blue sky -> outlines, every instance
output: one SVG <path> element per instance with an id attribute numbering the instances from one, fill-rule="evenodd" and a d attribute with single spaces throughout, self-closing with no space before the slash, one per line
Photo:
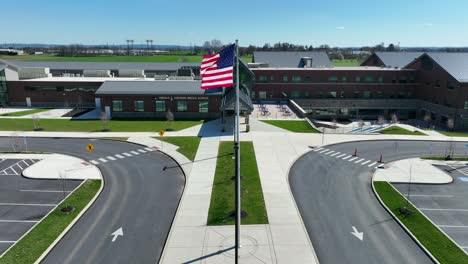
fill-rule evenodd
<path id="1" fill-rule="evenodd" d="M 242 47 L 250 44 L 261 45 L 280 41 L 308 45 L 355 46 L 395 43 L 401 42 L 401 46 L 468 46 L 468 0 L 394 0 L 390 1 L 362 0 L 295 0 L 279 1 L 269 0 L 203 1 L 157 0 L 133 0 L 129 1 L 113 0 L 80 0 L 76 1 L 60 0 L 39 1 L 35 0 L 3 1 L 0 12 L 0 43 L 45 43 L 68 44 L 74 43 L 91 44 L 124 44 L 126 39 L 134 39 L 136 43 L 144 43 L 144 39 L 152 39 L 158 44 L 200 45 L 206 40 L 216 38 L 225 43 L 231 42 L 238 38 Z"/>

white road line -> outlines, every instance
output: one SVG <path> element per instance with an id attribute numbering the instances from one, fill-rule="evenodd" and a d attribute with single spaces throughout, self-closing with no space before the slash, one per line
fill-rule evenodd
<path id="1" fill-rule="evenodd" d="M 100 161 L 104 163 L 108 162 L 107 161 L 107 160 L 103 158 L 99 158 L 99 162 Z"/>
<path id="2" fill-rule="evenodd" d="M 107 160 L 108 159 L 112 161 L 115 161 L 117 159 L 112 156 L 107 156 Z"/>
<path id="3" fill-rule="evenodd" d="M 20 190 L 20 192 L 36 192 L 51 193 L 63 193 L 64 191 L 60 190 Z M 65 191 L 65 192 L 69 193 L 67 192 L 71 192 L 69 191 Z"/>
<path id="4" fill-rule="evenodd" d="M 358 157 L 354 157 L 354 158 L 348 160 L 349 162 L 353 162 L 351 161 L 358 159 Z"/>
<path id="5" fill-rule="evenodd" d="M 351 157 L 353 156 L 349 155 L 345 157 L 344 156 L 343 160 L 346 160 L 350 158 Z"/>
<path id="6" fill-rule="evenodd" d="M 455 196 L 453 195 L 437 195 L 421 194 L 412 194 L 409 196 L 414 197 L 436 197 L 447 198 L 451 198 Z"/>
<path id="7" fill-rule="evenodd" d="M 360 159 L 355 162 L 356 164 L 361 162 L 366 159 L 363 158 L 361 159 Z"/>
<path id="8" fill-rule="evenodd" d="M 0 241 L 0 243 L 4 243 L 11 244 L 15 243 L 17 241 Z"/>
<path id="9" fill-rule="evenodd" d="M 14 164 L 20 168 L 20 170 L 23 170 L 23 166 L 22 168 L 19 164 L 19 162 L 16 164 Z"/>
<path id="10" fill-rule="evenodd" d="M 36 223 L 39 221 L 35 220 L 0 220 L 0 223 Z"/>
<path id="11" fill-rule="evenodd" d="M 370 167 L 371 167 L 375 165 L 376 164 L 378 163 L 376 162 L 374 162 L 369 165 L 367 166 Z"/>
<path id="12" fill-rule="evenodd" d="M 119 154 L 117 154 L 114 156 L 120 159 L 126 158 L 125 157 Z"/>
<path id="13" fill-rule="evenodd" d="M 155 150 L 148 147 L 147 147 L 145 148 L 144 149 L 150 152 L 153 152 Z"/>
<path id="14" fill-rule="evenodd" d="M 26 166 L 28 166 L 30 165 L 26 162 L 24 161 L 26 160 L 22 160 L 22 162 L 26 164 Z"/>
<path id="15" fill-rule="evenodd" d="M 324 149 L 319 152 L 320 153 L 322 153 L 328 151 L 328 149 Z"/>
<path id="16" fill-rule="evenodd" d="M 37 162 L 36 161 L 31 159 L 29 159 L 33 164 Z"/>
<path id="17" fill-rule="evenodd" d="M 90 162 L 96 165 L 97 165 L 99 164 L 100 163 L 94 160 L 90 160 Z"/>
<path id="18" fill-rule="evenodd" d="M 453 211 L 464 212 L 468 212 L 468 209 L 457 209 L 441 208 L 419 208 L 420 210 L 425 211 Z"/>
<path id="19" fill-rule="evenodd" d="M 340 158 L 346 155 L 345 153 L 344 153 L 340 155 L 335 158 Z"/>
<path id="20" fill-rule="evenodd" d="M 372 161 L 370 160 L 368 160 L 362 163 L 361 164 L 361 165 L 365 165 L 370 162 Z"/>
<path id="21" fill-rule="evenodd" d="M 141 154 L 135 151 L 131 151 L 129 152 L 135 155 L 138 155 Z"/>
<path id="22" fill-rule="evenodd" d="M 15 173 L 13 174 L 20 175 L 12 168 L 14 167 L 10 167 L 10 169 Z"/>
<path id="23" fill-rule="evenodd" d="M 132 155 L 128 153 L 124 152 L 126 153 L 121 153 L 124 155 L 128 157 L 131 157 Z"/>
<path id="24" fill-rule="evenodd" d="M 323 153 L 324 155 L 328 155 L 333 153 L 336 151 L 331 151 Z"/>
<path id="25" fill-rule="evenodd" d="M 444 228 L 468 228 L 468 226 L 465 226 L 461 225 L 463 226 L 448 225 L 438 225 L 439 227 Z"/>
<path id="26" fill-rule="evenodd" d="M 0 203 L 0 206 L 30 206 L 37 206 L 50 207 L 54 207 L 57 205 L 55 204 L 33 204 L 17 203 Z"/>
<path id="27" fill-rule="evenodd" d="M 142 153 L 146 153 L 148 152 L 142 149 L 137 150 Z"/>
<path id="28" fill-rule="evenodd" d="M 337 152 L 331 155 L 330 156 L 332 157 L 337 155 L 341 153 L 339 152 Z"/>

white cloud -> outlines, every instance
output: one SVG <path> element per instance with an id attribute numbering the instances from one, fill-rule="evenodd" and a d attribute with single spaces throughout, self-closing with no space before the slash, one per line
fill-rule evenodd
<path id="1" fill-rule="evenodd" d="M 343 26 L 337 26 L 336 29 L 339 30 L 343 30 L 346 28 Z"/>

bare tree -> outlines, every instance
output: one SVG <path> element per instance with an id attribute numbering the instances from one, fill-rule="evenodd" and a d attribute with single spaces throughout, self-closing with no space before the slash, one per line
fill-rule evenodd
<path id="1" fill-rule="evenodd" d="M 361 134 L 365 123 L 364 122 L 362 119 L 358 121 L 358 125 L 360 129 L 361 132 Z"/>
<path id="2" fill-rule="evenodd" d="M 166 131 L 170 131 L 174 130 L 172 128 L 172 123 L 174 120 L 174 115 L 169 108 L 166 113 L 167 124 L 167 128 Z"/>
<path id="3" fill-rule="evenodd" d="M 424 117 L 424 120 L 426 123 L 428 129 L 430 126 L 430 124 L 432 120 L 431 114 L 430 113 L 426 113 Z"/>
<path id="4" fill-rule="evenodd" d="M 394 124 L 398 123 L 399 119 L 398 121 L 398 117 L 396 113 L 393 113 L 391 117 L 392 123 L 393 124 Z"/>
<path id="5" fill-rule="evenodd" d="M 32 118 L 34 129 L 36 131 L 41 130 L 40 125 L 40 116 L 38 114 L 34 114 Z"/>
<path id="6" fill-rule="evenodd" d="M 108 120 L 108 116 L 106 112 L 101 112 L 100 116 L 101 124 L 101 131 L 106 132 L 104 131 L 109 131 L 108 127 L 107 129 Z"/>
<path id="7" fill-rule="evenodd" d="M 332 121 L 332 125 L 333 127 L 335 133 L 336 131 L 337 125 L 337 121 L 334 117 Z"/>
<path id="8" fill-rule="evenodd" d="M 384 125 L 386 123 L 386 119 L 382 116 L 379 116 L 378 119 L 377 123 L 379 123 L 377 124 L 381 126 Z"/>
<path id="9" fill-rule="evenodd" d="M 453 158 L 455 147 L 455 143 L 453 139 L 453 137 L 450 137 L 449 145 L 448 149 L 448 153 L 446 156 L 446 160 L 450 160 Z M 449 130 L 449 131 L 453 131 L 454 127 L 454 120 L 451 118 L 450 117 L 447 121 L 447 126 Z"/>

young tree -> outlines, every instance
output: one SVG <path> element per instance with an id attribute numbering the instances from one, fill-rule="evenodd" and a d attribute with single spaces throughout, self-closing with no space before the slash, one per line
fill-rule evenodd
<path id="1" fill-rule="evenodd" d="M 106 112 L 101 112 L 100 116 L 101 124 L 101 131 L 105 132 L 110 130 L 107 128 L 108 118 L 108 114 L 107 116 Z"/>
<path id="2" fill-rule="evenodd" d="M 381 126 L 385 124 L 386 122 L 385 118 L 383 116 L 379 116 L 378 119 L 377 123 Z"/>
<path id="3" fill-rule="evenodd" d="M 426 123 L 428 129 L 430 126 L 430 124 L 432 120 L 431 114 L 430 113 L 426 113 L 424 117 L 424 120 Z"/>
<path id="4" fill-rule="evenodd" d="M 166 131 L 170 131 L 174 130 L 172 128 L 172 123 L 174 120 L 174 115 L 169 108 L 166 113 L 167 124 L 167 128 Z"/>
<path id="5" fill-rule="evenodd" d="M 40 125 L 40 116 L 38 114 L 34 114 L 32 118 L 33 122 L 34 130 L 36 131 L 41 130 Z"/>
<path id="6" fill-rule="evenodd" d="M 391 117 L 392 123 L 393 124 L 399 123 L 398 122 L 398 117 L 396 113 L 393 113 Z"/>
<path id="7" fill-rule="evenodd" d="M 365 124 L 363 120 L 362 119 L 358 121 L 358 125 L 360 129 L 361 133 L 362 132 L 364 125 Z"/>

